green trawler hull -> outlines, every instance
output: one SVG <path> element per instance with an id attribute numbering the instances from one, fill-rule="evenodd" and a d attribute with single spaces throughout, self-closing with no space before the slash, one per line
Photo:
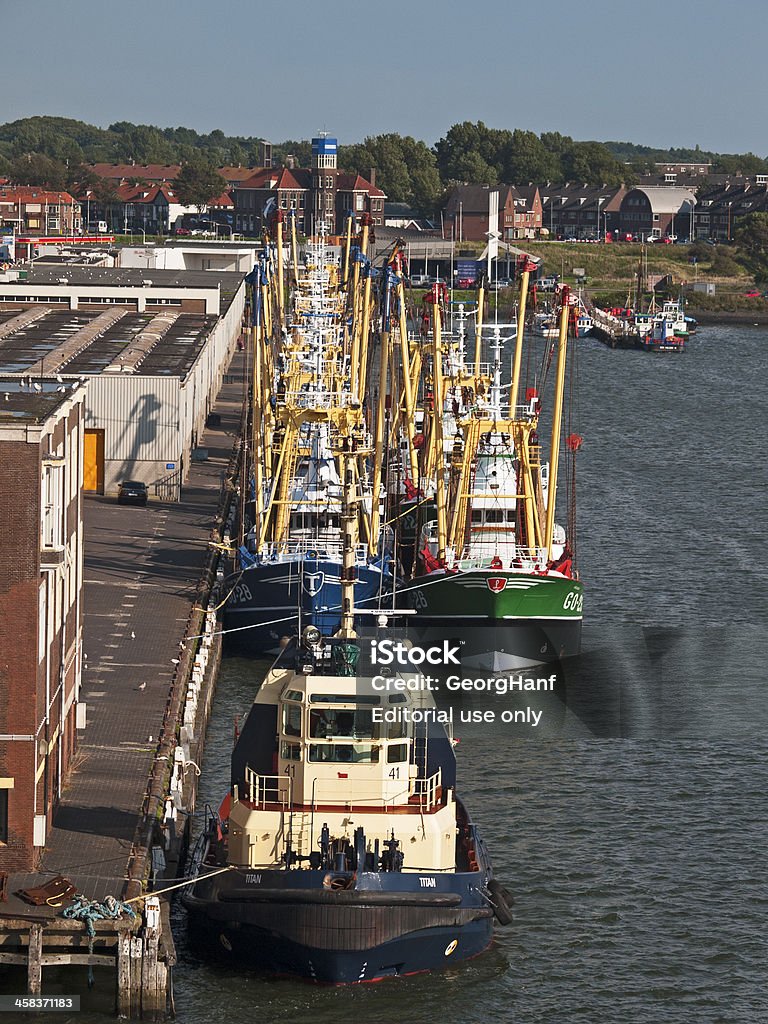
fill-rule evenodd
<path id="1" fill-rule="evenodd" d="M 435 572 L 415 578 L 408 593 L 411 606 L 417 613 L 409 624 L 409 632 L 421 641 L 430 642 L 456 638 L 462 641 L 462 663 L 491 671 L 513 670 L 575 656 L 580 650 L 583 598 L 583 583 L 568 577 L 487 568 L 454 573 Z"/>

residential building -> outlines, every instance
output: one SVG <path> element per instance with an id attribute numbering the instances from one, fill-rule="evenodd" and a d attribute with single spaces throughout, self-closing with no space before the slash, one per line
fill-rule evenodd
<path id="1" fill-rule="evenodd" d="M 373 227 L 384 225 L 384 193 L 375 185 L 375 171 L 371 171 L 368 179 L 356 173 L 343 171 L 337 168 L 337 140 L 325 135 L 312 139 L 312 166 L 308 168 L 262 168 L 232 189 L 235 232 L 258 237 L 276 210 L 281 210 L 288 216 L 295 216 L 297 232 L 309 235 L 322 220 L 330 234 L 343 234 L 348 213 L 353 215 L 357 231 L 363 213 L 369 213 Z"/>
<path id="2" fill-rule="evenodd" d="M 32 379 L 0 379 L 0 531 L 12 544 L 0 568 L 0 872 L 28 871 L 36 868 L 76 750 L 76 728 L 85 727 L 84 706 L 81 702 L 82 645 L 82 522 L 83 442 L 85 423 L 85 387 L 77 381 L 65 384 L 38 377 Z"/>
<path id="3" fill-rule="evenodd" d="M 80 203 L 64 190 L 49 190 L 35 186 L 14 186 L 8 184 L 0 186 L 0 227 L 13 227 L 17 234 L 36 234 L 46 236 L 70 236 L 80 233 L 82 227 Z"/>
<path id="4" fill-rule="evenodd" d="M 637 236 L 643 239 L 650 237 L 657 238 L 678 234 L 678 229 L 689 238 L 694 224 L 694 212 L 697 202 L 695 193 L 688 189 L 672 186 L 647 186 L 643 185 L 630 189 L 622 199 L 619 214 L 619 231 Z"/>

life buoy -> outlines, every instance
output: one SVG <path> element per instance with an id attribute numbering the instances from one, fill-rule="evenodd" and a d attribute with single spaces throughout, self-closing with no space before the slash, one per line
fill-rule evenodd
<path id="1" fill-rule="evenodd" d="M 512 897 L 508 890 L 493 878 L 488 884 L 488 889 L 491 905 L 494 911 L 494 915 L 501 926 L 512 924 L 513 916 L 510 905 L 513 901 Z"/>
<path id="2" fill-rule="evenodd" d="M 307 560 L 318 560 L 320 556 L 319 557 L 319 552 L 313 549 L 308 551 L 305 556 Z"/>
<path id="3" fill-rule="evenodd" d="M 495 555 L 491 560 L 490 564 L 490 568 L 495 569 L 501 569 L 503 566 L 501 558 Z"/>

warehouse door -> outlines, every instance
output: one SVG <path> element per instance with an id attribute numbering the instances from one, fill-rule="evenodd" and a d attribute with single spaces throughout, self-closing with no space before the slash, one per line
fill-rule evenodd
<path id="1" fill-rule="evenodd" d="M 104 493 L 104 429 L 98 429 L 90 430 L 86 429 L 84 433 L 84 482 L 83 487 L 86 492 Z"/>

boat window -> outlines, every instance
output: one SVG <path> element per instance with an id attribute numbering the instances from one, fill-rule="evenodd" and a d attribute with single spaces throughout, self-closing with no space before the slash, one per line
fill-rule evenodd
<path id="1" fill-rule="evenodd" d="M 408 744 L 395 744 L 389 746 L 387 750 L 387 763 L 400 763 L 408 760 Z"/>
<path id="2" fill-rule="evenodd" d="M 285 694 L 283 699 L 287 701 L 296 701 L 301 702 L 303 698 L 303 693 L 299 690 L 288 690 Z"/>
<path id="3" fill-rule="evenodd" d="M 283 733 L 287 736 L 301 736 L 302 710 L 300 705 L 294 704 L 283 704 Z"/>
<path id="4" fill-rule="evenodd" d="M 398 720 L 388 724 L 387 732 L 386 734 L 388 739 L 400 739 L 406 737 L 408 734 L 407 723 L 398 717 Z"/>
<path id="5" fill-rule="evenodd" d="M 345 737 L 353 737 L 357 739 L 379 739 L 379 724 L 373 722 L 373 711 L 356 709 L 340 710 L 330 709 L 313 709 L 310 713 L 310 736 L 314 738 Z"/>
<path id="6" fill-rule="evenodd" d="M 282 741 L 280 748 L 280 757 L 285 760 L 300 761 L 301 759 L 301 745 Z"/>
<path id="7" fill-rule="evenodd" d="M 474 523 L 482 523 L 482 510 L 473 510 L 471 514 L 471 521 Z"/>
<path id="8" fill-rule="evenodd" d="M 388 700 L 389 704 L 399 704 L 406 703 L 408 698 L 404 693 L 394 693 L 389 695 Z"/>
<path id="9" fill-rule="evenodd" d="M 510 522 L 514 522 L 515 520 L 515 511 L 513 510 L 507 510 L 506 515 L 507 521 Z"/>
<path id="10" fill-rule="evenodd" d="M 488 509 L 486 512 L 486 523 L 499 523 L 503 522 L 504 512 L 500 509 Z"/>
<path id="11" fill-rule="evenodd" d="M 376 705 L 380 704 L 380 697 L 375 695 L 343 694 L 327 694 L 315 693 L 310 695 L 310 703 L 317 704 L 349 704 Z"/>
<path id="12" fill-rule="evenodd" d="M 379 748 L 368 745 L 333 743 L 329 744 L 309 744 L 309 761 L 314 762 L 337 763 L 379 763 Z"/>

